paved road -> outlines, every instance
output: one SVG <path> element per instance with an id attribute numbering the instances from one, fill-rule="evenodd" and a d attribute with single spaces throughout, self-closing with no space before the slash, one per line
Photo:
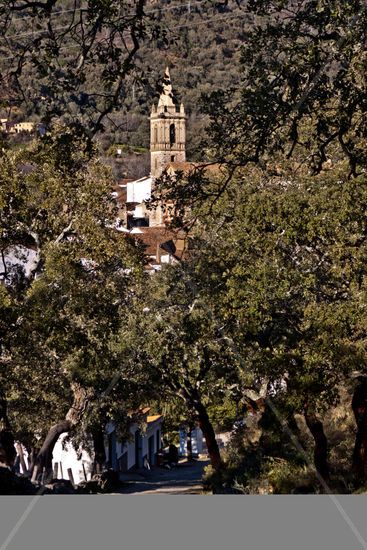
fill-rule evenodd
<path id="1" fill-rule="evenodd" d="M 202 494 L 202 486 L 201 481 L 204 467 L 210 463 L 205 459 L 201 459 L 191 463 L 181 463 L 175 468 L 171 470 L 166 470 L 162 468 L 154 468 L 150 471 L 146 471 L 142 474 L 138 475 L 125 476 L 124 485 L 119 493 L 124 494 L 135 494 L 133 495 L 143 494 Z"/>

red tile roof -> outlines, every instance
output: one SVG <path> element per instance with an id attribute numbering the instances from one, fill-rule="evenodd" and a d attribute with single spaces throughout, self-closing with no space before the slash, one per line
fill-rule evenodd
<path id="1" fill-rule="evenodd" d="M 134 235 L 134 236 L 143 242 L 146 247 L 145 253 L 149 256 L 157 256 L 160 250 L 163 255 L 169 253 L 170 253 L 177 259 L 182 259 L 187 249 L 187 234 L 181 230 L 174 230 L 163 227 L 141 227 L 138 229 L 142 232 Z M 163 249 L 162 245 L 166 245 Z"/>
<path id="2" fill-rule="evenodd" d="M 163 419 L 163 416 L 158 414 L 159 415 L 155 415 L 149 416 L 147 417 L 147 421 L 148 423 L 152 423 L 160 419 Z"/>
<path id="3" fill-rule="evenodd" d="M 142 407 L 144 408 L 140 408 L 133 410 L 129 410 L 127 413 L 128 416 L 132 416 L 137 415 L 146 414 L 150 411 L 150 407 Z"/>
<path id="4" fill-rule="evenodd" d="M 208 171 L 214 173 L 218 173 L 223 170 L 223 166 L 218 163 L 207 163 L 191 162 L 185 161 L 187 162 L 182 162 L 176 161 L 178 162 L 171 162 L 166 165 L 165 169 L 167 170 L 170 168 L 176 171 L 181 171 L 187 174 L 192 172 L 196 169 L 205 171 L 206 172 Z"/>

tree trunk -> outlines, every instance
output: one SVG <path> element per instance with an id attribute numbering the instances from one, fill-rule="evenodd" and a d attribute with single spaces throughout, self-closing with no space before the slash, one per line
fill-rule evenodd
<path id="1" fill-rule="evenodd" d="M 44 473 L 43 480 L 44 484 L 52 478 L 53 472 L 52 466 L 53 450 L 56 443 L 60 435 L 64 433 L 69 432 L 72 427 L 72 423 L 69 420 L 65 419 L 51 427 L 48 433 L 38 454 L 36 461 L 36 466 L 38 466 L 38 473 L 42 472 Z"/>
<path id="2" fill-rule="evenodd" d="M 305 411 L 304 415 L 307 426 L 311 433 L 314 439 L 315 444 L 314 453 L 314 463 L 317 471 L 323 480 L 327 481 L 330 477 L 329 468 L 327 457 L 328 452 L 327 441 L 326 435 L 325 435 L 322 422 L 319 420 L 315 414 L 311 412 Z"/>
<path id="3" fill-rule="evenodd" d="M 366 470 L 367 438 L 367 384 L 363 381 L 355 390 L 352 401 L 352 406 L 357 426 L 357 430 L 352 460 L 353 470 L 358 479 L 362 480 L 365 476 Z"/>
<path id="4" fill-rule="evenodd" d="M 16 456 L 16 453 L 14 445 L 14 439 L 12 433 L 10 423 L 7 414 L 7 401 L 3 392 L 0 389 L 0 463 L 11 468 L 13 467 Z"/>
<path id="5" fill-rule="evenodd" d="M 218 471 L 222 465 L 222 463 L 219 448 L 215 437 L 215 433 L 213 427 L 211 423 L 205 407 L 201 402 L 195 404 L 195 408 L 197 412 L 198 416 L 198 420 L 199 426 L 205 438 L 208 454 L 211 461 L 211 464 L 214 470 Z"/>
<path id="6" fill-rule="evenodd" d="M 94 451 L 94 455 L 93 474 L 97 474 L 102 473 L 106 460 L 106 456 L 104 442 L 104 432 L 101 426 L 100 428 L 94 430 L 92 435 L 93 439 Z"/>
<path id="7" fill-rule="evenodd" d="M 29 474 L 29 470 L 28 469 L 24 458 L 23 447 L 21 443 L 17 441 L 16 445 L 16 449 L 17 453 L 18 453 L 20 466 L 22 467 L 23 475 L 26 476 Z"/>
<path id="8" fill-rule="evenodd" d="M 32 478 L 34 468 L 35 466 L 37 457 L 39 450 L 34 447 L 30 447 L 32 448 L 28 449 L 28 468 L 29 474 Z"/>
<path id="9" fill-rule="evenodd" d="M 358 479 L 363 480 L 365 476 L 366 457 L 367 447 L 367 431 L 365 427 L 361 429 L 359 426 L 356 436 L 355 443 L 352 460 L 353 466 L 353 470 Z"/>
<path id="10" fill-rule="evenodd" d="M 52 478 L 53 472 L 52 465 L 53 449 L 58 439 L 61 434 L 69 432 L 74 426 L 78 424 L 84 413 L 91 396 L 91 391 L 84 388 L 77 383 L 73 383 L 72 387 L 74 395 L 74 399 L 73 404 L 66 415 L 65 419 L 52 426 L 49 431 L 38 454 L 35 464 L 38 473 L 33 477 L 37 477 L 41 472 L 43 473 L 42 480 L 43 483 L 47 483 Z"/>

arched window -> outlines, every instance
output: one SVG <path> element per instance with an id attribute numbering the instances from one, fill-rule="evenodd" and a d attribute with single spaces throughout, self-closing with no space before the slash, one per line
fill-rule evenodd
<path id="1" fill-rule="evenodd" d="M 175 124 L 172 123 L 170 126 L 170 145 L 174 144 L 176 141 L 176 135 L 175 128 Z"/>

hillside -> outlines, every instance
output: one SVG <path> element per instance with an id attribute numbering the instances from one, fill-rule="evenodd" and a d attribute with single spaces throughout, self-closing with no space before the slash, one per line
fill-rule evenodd
<path id="1" fill-rule="evenodd" d="M 184 102 L 186 111 L 189 117 L 187 135 L 187 152 L 189 159 L 199 159 L 198 145 L 205 126 L 205 121 L 200 114 L 200 99 L 202 94 L 218 89 L 224 89 L 237 84 L 239 80 L 239 71 L 238 66 L 241 45 L 245 37 L 245 29 L 252 19 L 234 2 L 229 2 L 228 6 L 215 8 L 208 2 L 187 2 L 179 10 L 175 7 L 180 3 L 166 1 L 165 11 L 161 11 L 161 21 L 168 30 L 167 37 L 169 44 L 158 44 L 158 49 L 151 48 L 147 43 L 138 54 L 139 64 L 146 73 L 147 83 L 145 87 L 137 87 L 129 91 L 126 104 L 126 111 L 114 116 L 114 121 L 120 125 L 120 129 L 113 131 L 117 140 L 137 145 L 149 146 L 149 127 L 148 118 L 151 106 L 156 96 L 155 83 L 161 77 L 165 64 L 171 67 L 171 76 L 175 92 L 179 100 Z"/>
<path id="2" fill-rule="evenodd" d="M 150 24 L 159 25 L 161 29 L 159 36 L 153 41 L 147 38 L 142 44 L 135 59 L 137 70 L 128 77 L 123 92 L 122 108 L 110 115 L 105 122 L 105 131 L 97 136 L 105 152 L 115 143 L 137 147 L 149 148 L 149 112 L 156 95 L 156 87 L 166 65 L 170 66 L 174 90 L 178 98 L 183 101 L 188 115 L 187 152 L 188 158 L 198 160 L 203 156 L 198 144 L 204 132 L 205 120 L 200 114 L 200 99 L 202 94 L 236 85 L 239 79 L 238 64 L 241 44 L 245 38 L 245 30 L 252 20 L 242 5 L 230 0 L 227 6 L 204 0 L 183 2 L 176 0 L 148 1 L 145 11 L 150 20 Z M 45 104 L 53 99 L 55 91 L 44 86 L 32 67 L 26 64 L 23 76 L 25 93 L 22 98 L 14 98 L 3 83 L 1 117 L 13 120 L 41 120 L 45 114 Z M 39 27 L 29 30 L 29 22 L 26 18 L 16 17 L 10 34 L 17 37 L 17 49 L 41 33 Z M 147 163 L 147 155 L 125 155 L 126 162 L 123 168 L 117 170 L 118 175 L 127 170 L 132 177 L 140 175 Z M 58 64 L 63 69 L 74 62 L 76 46 L 71 37 L 63 41 L 60 50 Z M 54 24 L 56 29 L 65 29 L 70 22 L 73 3 L 65 0 Z M 99 81 L 98 74 L 87 73 L 86 80 L 79 92 L 99 94 Z M 71 91 L 63 97 L 64 107 L 60 112 L 60 118 L 68 123 L 67 107 L 72 112 L 75 107 L 72 103 L 77 92 Z M 2 59 L 2 66 L 7 70 L 12 61 L 6 54 Z M 6 45 L 2 43 L 2 54 L 6 53 Z"/>

